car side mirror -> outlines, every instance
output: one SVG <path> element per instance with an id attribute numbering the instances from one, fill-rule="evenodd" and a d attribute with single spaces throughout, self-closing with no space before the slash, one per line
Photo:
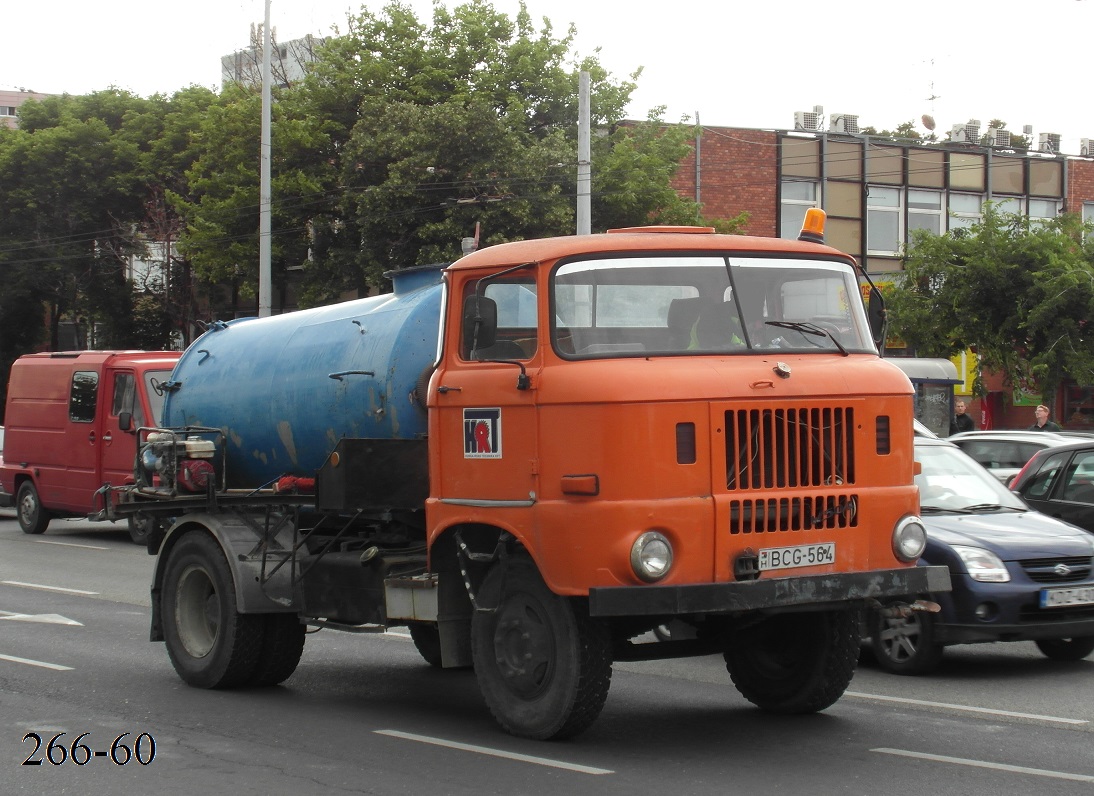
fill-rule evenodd
<path id="1" fill-rule="evenodd" d="M 887 318 L 884 299 L 881 293 L 876 287 L 872 287 L 869 295 L 867 311 L 872 337 L 879 351 L 884 352 L 885 343 L 887 335 Z"/>
<path id="2" fill-rule="evenodd" d="M 121 412 L 118 417 L 118 422 L 120 431 L 132 433 L 133 429 L 132 414 L 129 412 Z"/>

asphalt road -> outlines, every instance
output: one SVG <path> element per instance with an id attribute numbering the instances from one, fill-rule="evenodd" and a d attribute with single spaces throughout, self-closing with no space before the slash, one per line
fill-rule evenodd
<path id="1" fill-rule="evenodd" d="M 499 731 L 481 700 L 471 671 L 437 671 L 423 663 L 405 634 L 353 635 L 324 630 L 309 636 L 299 669 L 280 688 L 221 692 L 190 689 L 175 675 L 162 644 L 148 642 L 148 588 L 154 559 L 130 542 L 123 525 L 54 521 L 44 536 L 25 536 L 6 510 L 0 514 L 0 793 L 161 794 L 556 794 L 589 795 L 773 793 L 850 794 L 921 791 L 937 794 L 1094 794 L 1094 659 L 1070 664 L 1045 660 L 1030 643 L 951 648 L 938 675 L 902 679 L 862 664 L 845 698 L 821 714 L 802 717 L 769 716 L 752 707 L 733 690 L 720 657 L 616 665 L 608 703 L 591 730 L 568 742 L 540 743 L 513 738 Z"/>

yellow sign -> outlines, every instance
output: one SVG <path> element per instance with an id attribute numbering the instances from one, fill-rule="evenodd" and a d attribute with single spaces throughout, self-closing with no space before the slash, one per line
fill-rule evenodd
<path id="1" fill-rule="evenodd" d="M 954 395 L 959 396 L 972 396 L 976 377 L 979 370 L 979 362 L 977 354 L 969 348 L 959 354 L 952 356 L 951 360 L 957 369 L 957 373 L 962 382 L 954 385 Z"/>

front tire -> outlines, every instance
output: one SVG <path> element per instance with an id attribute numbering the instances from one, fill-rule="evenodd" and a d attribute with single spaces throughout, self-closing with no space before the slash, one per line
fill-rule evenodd
<path id="1" fill-rule="evenodd" d="M 851 609 L 824 612 L 777 614 L 750 626 L 729 632 L 724 658 L 731 678 L 736 688 L 746 699 L 764 710 L 785 714 L 802 714 L 820 711 L 835 703 L 842 695 L 851 681 L 858 659 L 859 633 L 857 617 Z"/>
<path id="2" fill-rule="evenodd" d="M 1042 639 L 1035 642 L 1039 650 L 1047 657 L 1053 660 L 1064 661 L 1077 661 L 1085 658 L 1094 651 L 1094 636 L 1078 637 L 1067 639 Z"/>
<path id="3" fill-rule="evenodd" d="M 531 561 L 512 558 L 491 568 L 479 592 L 478 601 L 482 607 L 473 614 L 471 630 L 474 669 L 484 700 L 500 726 L 513 735 L 540 740 L 573 737 L 589 727 L 601 713 L 609 690 L 611 674 L 611 638 L 606 626 L 589 618 L 586 608 L 576 601 L 556 595 L 548 589 Z"/>
<path id="4" fill-rule="evenodd" d="M 17 490 L 16 505 L 19 525 L 25 533 L 34 535 L 41 534 L 45 531 L 51 518 L 50 514 L 43 507 L 34 484 L 30 481 L 24 481 Z"/>
<path id="5" fill-rule="evenodd" d="M 256 671 L 263 642 L 264 616 L 238 614 L 232 576 L 223 552 L 213 538 L 201 531 L 190 531 L 170 551 L 164 578 L 161 617 L 168 654 L 179 676 L 190 685 L 203 688 L 227 688 L 247 683 Z"/>
<path id="6" fill-rule="evenodd" d="M 870 645 L 880 668 L 891 673 L 901 675 L 917 675 L 929 673 L 937 668 L 943 656 L 944 646 L 935 642 L 935 622 L 932 615 L 924 612 L 913 612 L 910 616 L 884 617 L 877 611 L 871 611 Z"/>

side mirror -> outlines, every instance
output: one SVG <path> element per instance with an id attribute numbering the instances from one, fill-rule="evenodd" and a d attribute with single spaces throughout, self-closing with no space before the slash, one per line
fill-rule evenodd
<path id="1" fill-rule="evenodd" d="M 470 351 L 486 348 L 493 345 L 496 341 L 497 325 L 497 306 L 494 300 L 483 296 L 473 295 L 466 297 L 463 308 L 463 338 Z"/>
<path id="2" fill-rule="evenodd" d="M 870 291 L 867 312 L 873 340 L 878 348 L 879 352 L 884 353 L 885 342 L 887 335 L 887 318 L 884 300 L 881 292 L 874 286 Z"/>
<path id="3" fill-rule="evenodd" d="M 119 414 L 118 422 L 119 421 L 119 429 L 124 432 L 133 432 L 132 414 L 129 412 L 123 412 Z"/>

